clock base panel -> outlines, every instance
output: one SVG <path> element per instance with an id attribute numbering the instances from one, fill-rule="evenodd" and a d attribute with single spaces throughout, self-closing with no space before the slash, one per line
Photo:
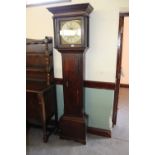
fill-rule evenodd
<path id="1" fill-rule="evenodd" d="M 62 116 L 60 120 L 60 128 L 61 132 L 60 133 L 60 138 L 64 139 L 68 139 L 73 140 L 79 142 L 83 144 L 86 144 L 86 138 L 87 122 L 87 118 L 86 116 L 80 117 L 64 116 Z"/>

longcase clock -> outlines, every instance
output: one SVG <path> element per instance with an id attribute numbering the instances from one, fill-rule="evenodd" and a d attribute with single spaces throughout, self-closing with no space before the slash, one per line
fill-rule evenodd
<path id="1" fill-rule="evenodd" d="M 64 103 L 64 113 L 60 120 L 60 130 L 61 128 L 60 137 L 67 139 L 72 139 L 80 142 L 84 144 L 86 143 L 87 117 L 84 111 L 84 101 L 83 103 L 84 97 L 83 85 L 84 73 L 84 54 L 86 50 L 89 46 L 89 15 L 93 10 L 92 6 L 88 3 L 83 3 L 85 4 L 80 4 L 64 6 L 48 8 L 49 12 L 53 13 L 54 32 L 54 36 L 55 48 L 61 53 L 62 57 L 63 81 Z"/>

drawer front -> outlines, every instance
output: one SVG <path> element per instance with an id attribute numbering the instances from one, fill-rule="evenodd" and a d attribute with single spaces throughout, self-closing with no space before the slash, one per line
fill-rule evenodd
<path id="1" fill-rule="evenodd" d="M 44 55 L 28 55 L 27 53 L 26 58 L 26 65 L 27 67 L 38 66 L 48 66 L 52 67 L 53 62 L 52 55 L 48 56 Z"/>
<path id="2" fill-rule="evenodd" d="M 45 53 L 45 51 L 49 53 L 51 53 L 53 49 L 52 43 L 45 44 L 41 44 L 37 43 L 38 44 L 30 44 L 26 46 L 26 52 L 29 53 Z"/>
<path id="3" fill-rule="evenodd" d="M 45 81 L 49 81 L 50 84 L 53 80 L 54 82 L 54 78 L 52 74 L 46 72 L 32 71 L 26 71 L 26 79 L 29 80 L 38 80 Z"/>

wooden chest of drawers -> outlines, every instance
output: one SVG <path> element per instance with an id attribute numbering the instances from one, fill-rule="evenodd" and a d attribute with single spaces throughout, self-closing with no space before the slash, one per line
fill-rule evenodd
<path id="1" fill-rule="evenodd" d="M 29 39 L 27 40 L 26 59 L 26 78 L 27 80 L 31 80 L 45 82 L 47 86 L 53 83 L 54 83 L 53 62 L 53 47 L 52 40 L 51 38 L 47 38 L 43 40 L 35 40 Z"/>
<path id="2" fill-rule="evenodd" d="M 41 40 L 37 40 L 27 39 L 26 54 L 26 119 L 28 124 L 35 125 L 41 125 L 43 129 L 43 138 L 44 142 L 47 142 L 48 138 L 48 134 L 47 132 L 48 126 L 51 126 L 52 118 L 54 115 L 54 121 L 55 127 L 57 124 L 57 113 L 56 92 L 56 87 L 54 82 L 53 63 L 53 47 L 52 38 L 46 37 L 45 39 Z"/>

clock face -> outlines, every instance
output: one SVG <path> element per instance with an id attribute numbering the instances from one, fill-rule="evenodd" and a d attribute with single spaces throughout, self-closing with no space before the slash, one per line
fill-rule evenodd
<path id="1" fill-rule="evenodd" d="M 71 20 L 67 21 L 61 21 L 60 24 L 60 38 L 61 44 L 65 44 L 63 45 L 69 44 L 74 47 L 74 43 L 75 45 L 80 44 L 81 44 L 81 20 Z"/>

